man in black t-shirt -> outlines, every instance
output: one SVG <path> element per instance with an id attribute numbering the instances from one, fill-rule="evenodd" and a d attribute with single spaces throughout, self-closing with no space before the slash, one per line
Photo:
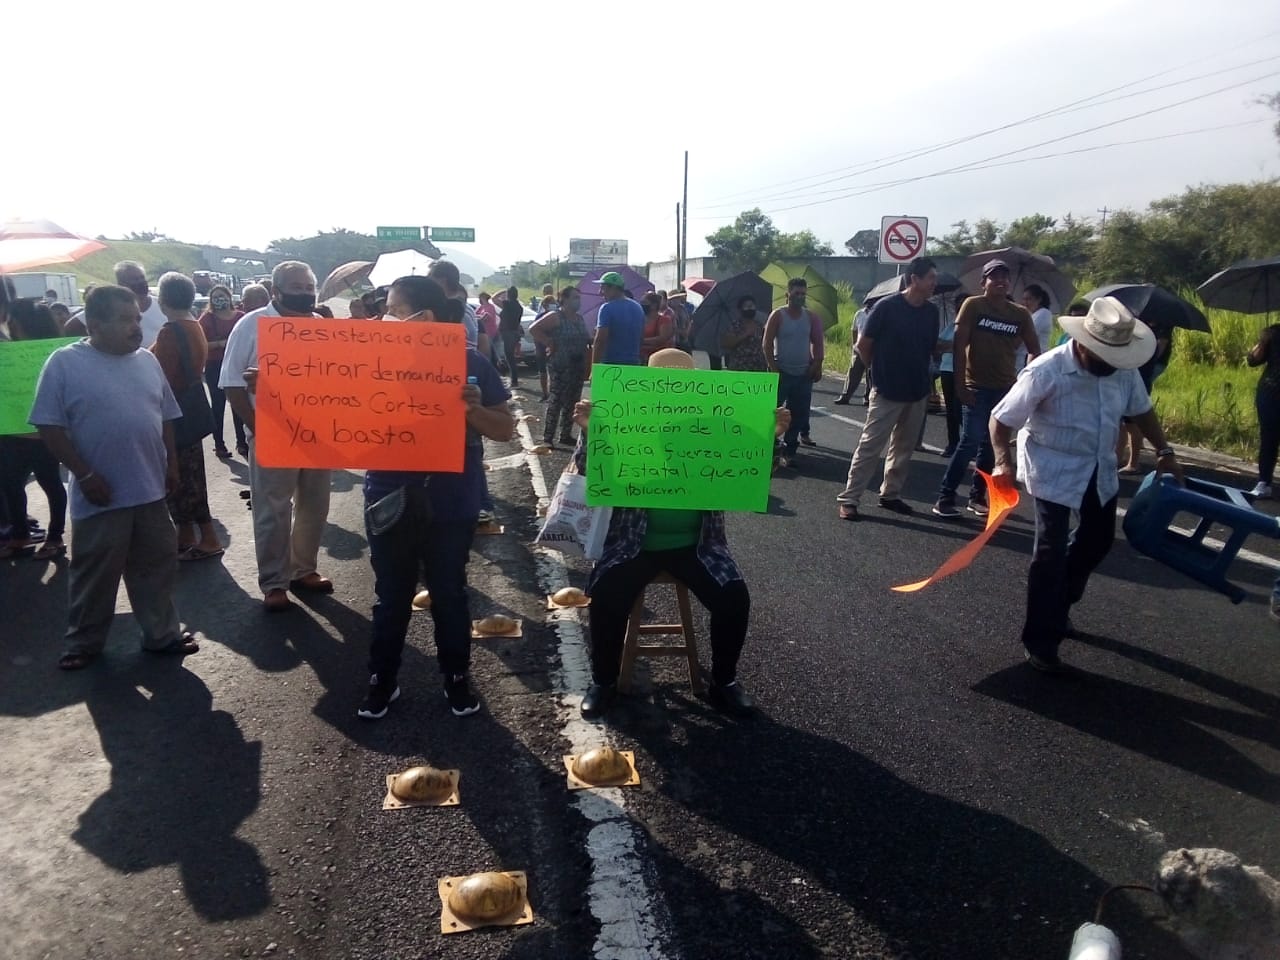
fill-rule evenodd
<path id="1" fill-rule="evenodd" d="M 930 363 L 939 333 L 939 313 L 930 301 L 938 276 L 934 261 L 920 257 L 910 264 L 906 291 L 881 300 L 873 308 L 854 348 L 872 374 L 873 389 L 861 438 L 853 455 L 845 490 L 837 496 L 840 519 L 858 521 L 858 502 L 870 481 L 882 453 L 889 447 L 879 501 L 880 506 L 903 515 L 914 512 L 900 497 L 910 461 L 925 415 L 931 387 Z"/>

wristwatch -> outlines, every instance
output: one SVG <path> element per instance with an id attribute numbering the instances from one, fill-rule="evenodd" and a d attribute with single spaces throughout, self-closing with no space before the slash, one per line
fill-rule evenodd
<path id="1" fill-rule="evenodd" d="M 1175 450 L 1171 447 L 1165 446 L 1167 447 L 1162 448 L 1157 451 L 1157 459 L 1162 459 L 1169 456 L 1175 456 Z"/>

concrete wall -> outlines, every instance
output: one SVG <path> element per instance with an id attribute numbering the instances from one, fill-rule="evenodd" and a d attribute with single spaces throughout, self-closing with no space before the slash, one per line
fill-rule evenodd
<path id="1" fill-rule="evenodd" d="M 875 257 L 834 256 L 787 262 L 803 268 L 807 264 L 832 283 L 846 282 L 852 289 L 857 299 L 863 296 L 877 283 L 894 275 L 899 271 L 895 266 L 878 263 Z M 686 263 L 685 277 L 705 277 L 721 281 L 733 272 L 722 266 L 716 258 L 690 258 Z M 657 289 L 669 290 L 676 289 L 677 261 L 653 262 L 649 266 L 649 278 Z M 964 257 L 939 256 L 933 258 L 941 271 L 958 274 Z"/>

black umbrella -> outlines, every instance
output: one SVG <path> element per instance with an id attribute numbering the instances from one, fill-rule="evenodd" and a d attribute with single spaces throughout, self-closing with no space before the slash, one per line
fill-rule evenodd
<path id="1" fill-rule="evenodd" d="M 737 315 L 737 303 L 741 297 L 751 296 L 759 309 L 769 310 L 773 295 L 771 285 L 756 273 L 744 272 L 716 283 L 698 306 L 692 315 L 690 336 L 694 349 L 702 350 L 717 356 L 722 354 L 721 339 L 724 333 L 729 331 L 733 320 Z"/>
<path id="2" fill-rule="evenodd" d="M 1264 259 L 1241 261 L 1216 274 L 1196 289 L 1205 305 L 1242 313 L 1269 313 L 1280 309 L 1280 255 Z"/>
<path id="3" fill-rule="evenodd" d="M 1114 284 L 1101 287 L 1084 294 L 1084 299 L 1092 301 L 1100 297 L 1109 296 L 1121 302 L 1136 316 L 1154 329 L 1178 327 L 1193 331 L 1210 332 L 1210 324 L 1203 312 L 1188 301 L 1161 287 L 1151 284 Z"/>
<path id="4" fill-rule="evenodd" d="M 905 274 L 886 279 L 875 285 L 863 299 L 863 306 L 868 308 L 880 299 L 901 291 L 905 288 L 907 282 Z M 937 275 L 937 283 L 935 288 L 934 295 L 943 295 L 954 291 L 962 287 L 959 278 L 947 272 L 939 271 Z"/>

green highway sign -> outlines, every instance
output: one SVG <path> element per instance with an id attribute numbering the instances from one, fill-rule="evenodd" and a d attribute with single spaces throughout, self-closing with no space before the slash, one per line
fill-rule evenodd
<path id="1" fill-rule="evenodd" d="M 475 241 L 475 228 L 451 227 L 429 227 L 429 239 L 434 242 L 465 242 L 469 243 Z"/>
<path id="2" fill-rule="evenodd" d="M 422 237 L 422 229 L 417 227 L 377 226 L 376 231 L 376 237 L 380 240 L 403 241 L 420 241 Z"/>

